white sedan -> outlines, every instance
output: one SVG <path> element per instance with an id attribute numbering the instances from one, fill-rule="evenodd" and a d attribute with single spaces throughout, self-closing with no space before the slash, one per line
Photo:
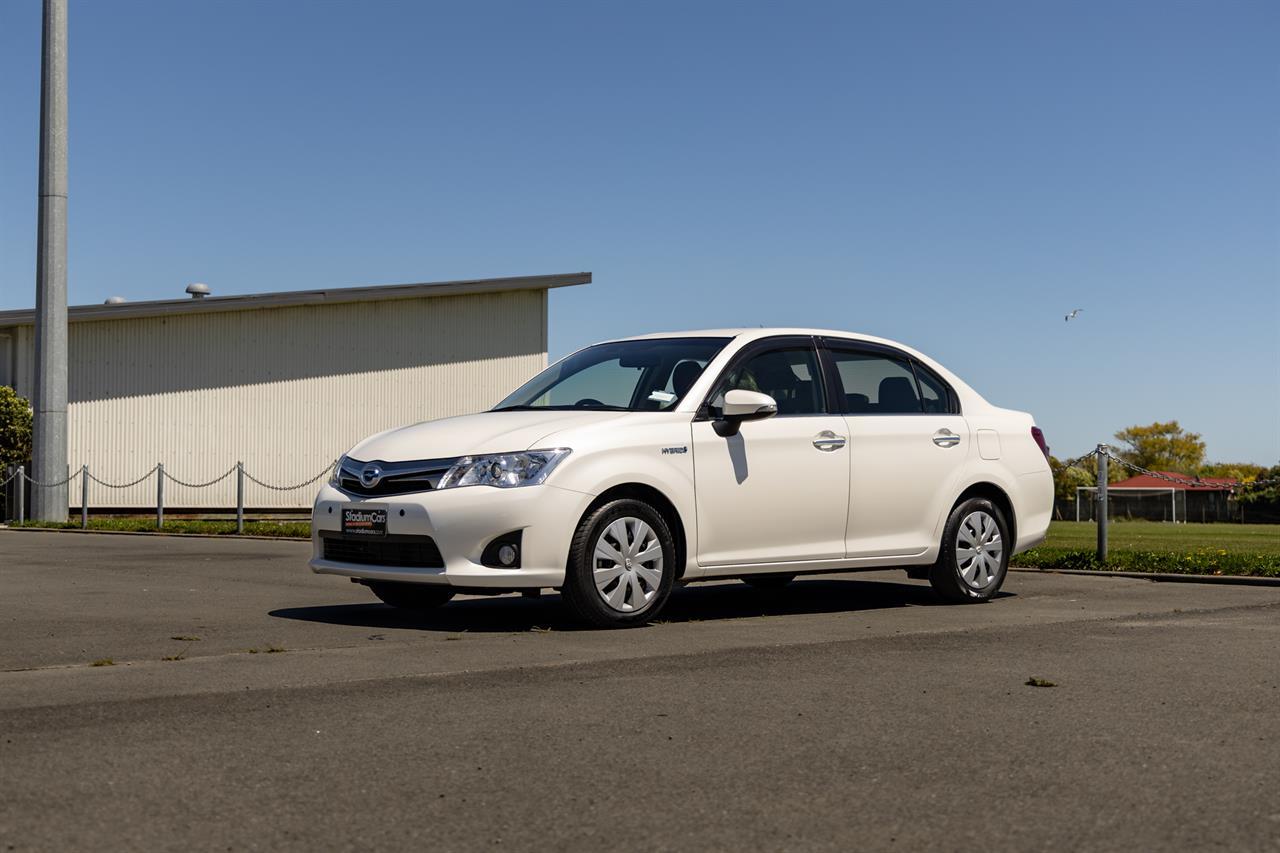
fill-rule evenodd
<path id="1" fill-rule="evenodd" d="M 1053 486 L 1043 437 L 1030 415 L 993 406 L 947 369 L 909 347 L 879 338 L 821 330 L 749 329 L 652 335 L 591 345 L 555 363 L 487 412 L 425 422 L 374 435 L 349 450 L 315 500 L 312 570 L 357 579 L 387 604 L 410 608 L 438 607 L 456 594 L 558 589 L 579 618 L 598 626 L 630 626 L 654 619 L 677 584 L 735 577 L 762 589 L 776 588 L 803 574 L 897 567 L 930 582 L 941 598 L 956 602 L 986 602 L 1000 589 L 1011 556 L 1043 541 L 1051 515 Z"/>

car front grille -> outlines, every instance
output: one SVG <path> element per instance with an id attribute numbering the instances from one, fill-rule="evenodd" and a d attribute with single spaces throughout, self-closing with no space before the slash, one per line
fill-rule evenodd
<path id="1" fill-rule="evenodd" d="M 322 532 L 323 554 L 325 560 L 363 565 L 411 568 L 444 568 L 444 560 L 433 538 L 426 536 L 388 536 L 380 538 L 362 537 L 344 537 L 336 533 Z"/>
<path id="2" fill-rule="evenodd" d="M 424 492 L 435 489 L 444 475 L 457 460 L 452 458 L 398 462 L 364 461 L 348 458 L 341 460 L 339 475 L 339 487 L 350 495 L 365 497 L 389 496 Z M 380 473 L 379 479 L 367 487 L 362 481 L 361 475 L 368 466 L 376 466 Z"/>

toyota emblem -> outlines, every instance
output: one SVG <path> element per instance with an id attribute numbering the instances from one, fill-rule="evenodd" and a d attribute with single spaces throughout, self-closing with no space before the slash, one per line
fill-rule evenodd
<path id="1" fill-rule="evenodd" d="M 379 483 L 383 475 L 383 469 L 376 463 L 366 464 L 359 474 L 361 484 L 366 488 L 373 488 Z"/>

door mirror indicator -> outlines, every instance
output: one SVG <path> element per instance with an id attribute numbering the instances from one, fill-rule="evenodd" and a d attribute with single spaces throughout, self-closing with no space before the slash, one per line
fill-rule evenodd
<path id="1" fill-rule="evenodd" d="M 777 402 L 767 394 L 740 389 L 732 389 L 725 394 L 721 417 L 713 422 L 713 428 L 718 436 L 727 437 L 737 434 L 743 422 L 768 418 L 777 414 Z"/>

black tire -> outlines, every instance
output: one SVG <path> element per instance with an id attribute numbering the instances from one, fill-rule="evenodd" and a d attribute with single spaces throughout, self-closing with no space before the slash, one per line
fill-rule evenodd
<path id="1" fill-rule="evenodd" d="M 754 589 L 762 591 L 775 591 L 783 588 L 792 582 L 797 576 L 793 573 L 777 573 L 775 574 L 764 574 L 743 576 L 741 580 Z"/>
<path id="2" fill-rule="evenodd" d="M 678 570 L 674 539 L 663 516 L 649 504 L 636 499 L 618 499 L 606 503 L 588 513 L 580 522 L 572 540 L 562 596 L 572 612 L 580 620 L 599 628 L 625 628 L 647 624 L 661 611 L 669 596 Z M 638 519 L 648 525 L 662 550 L 662 570 L 656 587 L 647 589 L 653 595 L 638 608 L 626 611 L 616 609 L 605 601 L 595 582 L 595 551 L 597 542 L 609 527 L 619 520 L 628 518 Z M 623 591 L 623 606 L 633 606 L 635 587 Z"/>
<path id="3" fill-rule="evenodd" d="M 429 610 L 443 605 L 453 598 L 454 592 L 449 588 L 423 584 L 390 582 L 370 582 L 366 585 L 383 602 L 398 609 L 419 610 Z"/>
<path id="4" fill-rule="evenodd" d="M 950 514 L 944 528 L 939 555 L 929 574 L 930 585 L 943 600 L 954 603 L 978 603 L 990 600 L 998 591 L 1006 576 L 1012 542 L 1009 537 L 1009 527 L 1004 515 L 996 505 L 984 498 L 971 498 L 957 505 Z M 969 560 L 958 559 L 957 552 L 962 525 L 975 514 L 983 514 L 993 520 L 998 530 L 1000 550 L 995 568 L 976 572 L 975 581 L 987 576 L 980 584 L 966 579 L 965 571 L 971 564 Z M 974 531 L 971 526 L 964 535 L 972 537 Z"/>

